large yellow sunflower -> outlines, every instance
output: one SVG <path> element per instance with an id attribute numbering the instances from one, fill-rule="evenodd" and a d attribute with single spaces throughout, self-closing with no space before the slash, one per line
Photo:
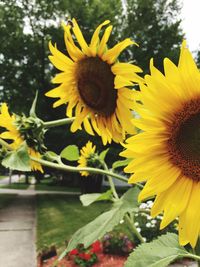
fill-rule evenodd
<path id="1" fill-rule="evenodd" d="M 89 167 L 88 161 L 91 160 L 95 153 L 96 148 L 95 144 L 94 147 L 91 141 L 88 141 L 86 145 L 83 147 L 82 148 L 80 152 L 81 154 L 78 161 L 79 164 L 78 167 Z M 81 171 L 81 175 L 83 176 L 87 176 L 90 174 L 86 171 Z"/>
<path id="2" fill-rule="evenodd" d="M 50 43 L 49 46 L 52 55 L 49 57 L 54 66 L 63 72 L 56 75 L 52 82 L 60 85 L 46 94 L 46 96 L 60 99 L 54 103 L 53 108 L 67 103 L 66 114 L 69 118 L 75 115 L 75 119 L 71 126 L 71 131 L 74 132 L 81 128 L 82 124 L 87 132 L 93 136 L 95 131 L 102 139 L 104 144 L 109 143 L 113 140 L 120 143 L 125 137 L 126 132 L 132 134 L 136 132 L 130 121 L 132 115 L 130 109 L 133 109 L 132 101 L 134 98 L 134 91 L 125 86 L 132 86 L 136 83 L 143 82 L 143 79 L 135 73 L 143 71 L 139 67 L 129 63 L 120 63 L 117 58 L 124 49 L 128 46 L 135 43 L 128 38 L 117 44 L 111 49 L 107 49 L 107 42 L 112 30 L 112 26 L 107 27 L 101 39 L 99 38 L 99 34 L 103 26 L 107 25 L 110 22 L 107 20 L 98 26 L 93 35 L 89 46 L 85 40 L 75 19 L 67 25 L 63 25 L 65 33 L 64 33 L 66 48 L 70 57 L 66 56 Z M 79 44 L 80 48 L 75 44 L 72 36 L 71 29 Z"/>
<path id="3" fill-rule="evenodd" d="M 200 192 L 200 73 L 184 41 L 182 45 L 178 66 L 176 66 L 167 58 L 164 59 L 164 75 L 153 66 L 153 62 L 150 63 L 151 75 L 145 75 L 146 85 L 141 86 L 140 98 L 143 104 L 136 104 L 136 109 L 141 117 L 134 120 L 135 125 L 144 132 L 127 139 L 126 150 L 121 155 L 133 159 L 125 169 L 126 172 L 133 173 L 129 180 L 130 184 L 147 180 L 145 185 L 139 196 L 139 202 L 151 196 L 157 196 L 151 211 L 152 216 L 156 216 L 163 211 L 164 215 L 161 225 L 162 229 L 178 216 L 179 218 L 179 239 L 181 246 L 190 243 L 194 248 L 200 231 L 200 214 L 199 210 Z"/>
<path id="4" fill-rule="evenodd" d="M 8 108 L 6 103 L 3 103 L 1 107 L 0 120 L 0 127 L 6 128 L 8 130 L 0 134 L 0 137 L 4 139 L 8 139 L 14 141 L 9 145 L 14 149 L 18 149 L 24 141 L 23 137 L 21 136 L 19 131 L 18 131 L 16 126 L 15 123 L 16 119 L 14 114 L 11 116 L 8 111 Z M 32 148 L 28 147 L 28 151 L 29 155 L 38 159 L 40 159 L 41 156 L 40 153 L 36 151 Z M 39 163 L 32 161 L 31 162 L 31 169 L 33 170 L 37 170 L 43 173 L 43 171 L 42 167 Z"/>

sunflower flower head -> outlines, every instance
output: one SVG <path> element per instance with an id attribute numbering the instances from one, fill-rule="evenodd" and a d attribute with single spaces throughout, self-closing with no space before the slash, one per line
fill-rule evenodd
<path id="1" fill-rule="evenodd" d="M 14 114 L 12 115 L 9 114 L 8 107 L 6 103 L 3 103 L 1 107 L 0 118 L 0 127 L 4 128 L 7 130 L 0 134 L 0 137 L 4 139 L 11 140 L 10 146 L 15 150 L 18 149 L 25 140 L 28 146 L 28 151 L 29 155 L 38 159 L 42 158 L 41 157 L 40 153 L 44 148 L 42 141 L 39 145 L 39 142 L 36 136 L 36 132 L 38 132 L 40 142 L 41 141 L 43 140 L 43 133 L 39 133 L 41 129 L 37 129 L 41 127 L 39 118 L 38 120 L 34 118 L 27 118 L 23 115 L 22 117 L 19 116 Z M 38 170 L 41 172 L 43 172 L 42 166 L 38 163 L 31 161 L 31 169 L 34 170 Z"/>
<path id="2" fill-rule="evenodd" d="M 142 104 L 136 104 L 136 110 L 140 115 L 140 119 L 134 119 L 134 124 L 144 132 L 127 139 L 126 150 L 120 155 L 133 159 L 125 169 L 126 172 L 133 173 L 129 180 L 130 184 L 147 180 L 145 185 L 139 196 L 139 200 L 141 201 L 149 197 L 156 196 L 154 204 L 151 211 L 151 215 L 155 216 L 162 212 L 164 215 L 161 224 L 162 229 L 177 217 L 179 217 L 179 240 L 181 245 L 185 245 L 188 243 L 195 247 L 200 231 L 200 215 L 199 211 L 200 191 L 200 73 L 184 40 L 182 46 L 178 66 L 174 65 L 168 58 L 164 59 L 164 76 L 159 70 L 155 68 L 152 60 L 150 64 L 151 75 L 145 76 L 146 85 L 141 85 L 141 90 L 140 97 Z"/>
<path id="3" fill-rule="evenodd" d="M 97 153 L 95 152 L 96 148 L 95 144 L 94 147 L 91 141 L 88 141 L 86 145 L 80 150 L 80 156 L 78 162 L 79 163 L 78 167 L 98 167 L 100 163 L 99 164 L 99 159 Z M 81 175 L 83 176 L 87 176 L 90 174 L 86 171 L 81 171 Z"/>
<path id="4" fill-rule="evenodd" d="M 52 54 L 49 58 L 56 68 L 62 71 L 53 78 L 52 82 L 59 85 L 54 89 L 45 94 L 49 97 L 60 98 L 53 104 L 54 108 L 63 104 L 67 104 L 66 115 L 69 117 L 75 116 L 75 119 L 71 126 L 71 131 L 75 132 L 83 126 L 87 133 L 93 135 L 96 133 L 101 137 L 104 145 L 112 141 L 119 142 L 124 140 L 126 133 L 135 134 L 135 127 L 130 123 L 132 116 L 131 109 L 133 109 L 134 91 L 127 87 L 143 82 L 142 78 L 135 73 L 143 72 L 138 66 L 128 63 L 122 63 L 118 61 L 118 57 L 125 48 L 135 43 L 128 38 L 117 44 L 112 48 L 108 49 L 107 44 L 113 27 L 108 25 L 110 21 L 106 20 L 96 28 L 89 45 L 85 40 L 79 27 L 75 19 L 66 25 L 63 22 L 65 44 L 69 56 L 63 54 L 54 46 L 50 42 L 49 47 Z M 101 29 L 105 26 L 106 27 L 101 39 L 99 36 Z M 79 47 L 74 43 L 73 33 L 79 45 Z"/>

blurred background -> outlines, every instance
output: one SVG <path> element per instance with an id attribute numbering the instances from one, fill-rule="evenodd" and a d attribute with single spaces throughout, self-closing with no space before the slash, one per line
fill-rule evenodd
<path id="1" fill-rule="evenodd" d="M 109 19 L 114 26 L 113 32 L 109 42 L 110 47 L 119 41 L 125 38 L 130 37 L 139 44 L 139 48 L 135 46 L 129 47 L 122 55 L 121 60 L 131 61 L 137 64 L 143 69 L 144 73 L 148 73 L 149 69 L 149 60 L 153 57 L 156 66 L 162 71 L 162 64 L 164 57 L 168 57 L 177 64 L 181 43 L 185 35 L 185 30 L 195 30 L 194 15 L 189 13 L 191 7 L 198 12 L 198 8 L 193 5 L 199 1 L 179 0 L 72 0 L 0 0 L 0 34 L 1 38 L 0 47 L 0 102 L 7 101 L 12 112 L 28 114 L 30 107 L 35 95 L 36 90 L 40 91 L 37 108 L 37 113 L 40 118 L 44 120 L 50 120 L 65 117 L 65 107 L 54 109 L 52 107 L 53 99 L 44 96 L 45 93 L 54 87 L 51 83 L 51 79 L 57 71 L 50 63 L 48 57 L 49 54 L 48 43 L 51 39 L 54 44 L 56 42 L 59 49 L 66 53 L 63 37 L 63 31 L 61 25 L 61 21 L 75 17 L 78 22 L 87 41 L 89 42 L 93 32 L 98 25 L 104 20 Z M 51 150 L 59 152 L 67 145 L 71 143 L 75 143 L 80 147 L 84 145 L 87 139 L 89 139 L 96 143 L 99 149 L 101 149 L 101 141 L 99 137 L 94 138 L 81 131 L 75 134 L 70 133 L 67 126 L 64 126 L 53 129 L 46 134 L 47 147 Z M 200 59 L 197 46 L 192 46 L 195 51 L 196 60 L 200 63 Z M 111 151 L 112 157 L 115 157 L 118 146 L 114 144 Z M 199 36 L 196 32 L 192 36 Z"/>

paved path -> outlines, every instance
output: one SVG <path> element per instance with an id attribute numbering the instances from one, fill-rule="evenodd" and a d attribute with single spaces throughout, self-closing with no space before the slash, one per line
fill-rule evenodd
<path id="1" fill-rule="evenodd" d="M 82 194 L 80 192 L 76 192 L 60 191 L 51 191 L 37 190 L 37 191 L 29 189 L 30 190 L 14 189 L 8 189 L 0 188 L 0 194 L 12 194 L 29 195 L 46 194 L 54 194 L 71 195 L 76 195 L 78 196 Z"/>
<path id="2" fill-rule="evenodd" d="M 36 194 L 55 194 L 80 195 L 80 193 L 76 192 L 46 191 L 34 191 L 34 185 L 31 185 L 27 190 L 5 189 L 0 189 L 0 194 L 16 194 L 16 198 L 4 209 L 0 209 L 0 267 L 36 267 L 36 245 L 35 247 L 36 238 L 35 234 L 36 216 L 35 198 Z"/>
<path id="3" fill-rule="evenodd" d="M 0 209 L 0 267 L 36 267 L 36 263 L 35 230 L 36 218 L 35 199 L 35 195 L 31 193 L 31 189 L 29 194 L 18 194 L 13 202 L 8 206 L 4 209 Z"/>
<path id="4" fill-rule="evenodd" d="M 12 183 L 19 182 L 19 181 L 22 177 L 26 177 L 25 176 L 13 175 L 12 175 L 11 181 Z M 9 177 L 5 177 L 7 178 L 0 179 L 0 185 L 5 185 L 9 184 L 10 180 L 10 178 Z"/>

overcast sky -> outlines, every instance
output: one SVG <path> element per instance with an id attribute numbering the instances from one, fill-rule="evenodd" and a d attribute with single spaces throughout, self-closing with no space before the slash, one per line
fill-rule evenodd
<path id="1" fill-rule="evenodd" d="M 200 49 L 200 0 L 182 0 L 183 2 L 183 7 L 181 16 L 183 21 L 182 23 L 182 27 L 186 35 L 186 39 L 190 50 L 193 51 Z"/>

